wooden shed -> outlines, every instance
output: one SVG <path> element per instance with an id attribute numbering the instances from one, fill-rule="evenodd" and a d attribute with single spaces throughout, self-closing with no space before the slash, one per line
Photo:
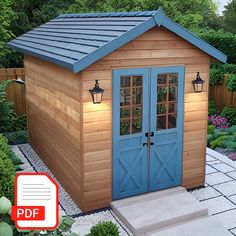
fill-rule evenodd
<path id="1" fill-rule="evenodd" d="M 70 14 L 61 15 L 47 23 L 9 42 L 10 47 L 25 54 L 26 91 L 28 118 L 29 143 L 47 165 L 82 210 L 86 211 L 106 207 L 113 200 L 182 185 L 188 189 L 204 185 L 207 124 L 209 67 L 211 59 L 226 63 L 226 56 L 167 17 L 162 10 L 153 11 L 121 13 Z M 102 102 L 94 105 L 90 90 L 94 88 L 95 80 L 99 80 L 99 85 L 104 91 Z M 198 71 L 204 82 L 202 92 L 195 92 L 192 82 L 196 77 Z"/>

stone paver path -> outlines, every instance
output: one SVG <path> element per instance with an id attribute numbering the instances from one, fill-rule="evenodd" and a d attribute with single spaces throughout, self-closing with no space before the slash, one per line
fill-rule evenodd
<path id="1" fill-rule="evenodd" d="M 235 162 L 220 154 L 210 149 L 207 149 L 206 160 L 206 174 L 205 187 L 191 192 L 196 198 L 206 205 L 209 211 L 209 214 L 218 216 L 222 224 L 228 229 L 231 234 L 236 236 L 236 162 Z"/>

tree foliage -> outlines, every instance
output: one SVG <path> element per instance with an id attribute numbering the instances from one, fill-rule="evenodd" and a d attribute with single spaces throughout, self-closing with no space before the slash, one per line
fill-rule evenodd
<path id="1" fill-rule="evenodd" d="M 232 0 L 232 1 L 228 3 L 229 4 L 225 6 L 226 11 L 225 9 L 223 16 L 224 21 L 224 25 L 225 29 L 232 33 L 236 34 L 236 0 Z"/>
<path id="2" fill-rule="evenodd" d="M 0 67 L 2 67 L 6 65 L 7 63 L 7 58 L 10 52 L 10 51 L 6 46 L 6 44 L 13 36 L 12 32 L 10 28 L 11 23 L 15 16 L 12 7 L 13 0 L 1 0 L 0 3 L 0 23 L 1 21 L 0 28 Z"/>

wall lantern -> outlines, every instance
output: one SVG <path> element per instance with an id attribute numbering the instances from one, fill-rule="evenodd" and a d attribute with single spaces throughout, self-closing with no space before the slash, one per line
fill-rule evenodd
<path id="1" fill-rule="evenodd" d="M 198 93 L 203 91 L 203 85 L 205 82 L 205 81 L 201 79 L 200 74 L 201 73 L 197 72 L 196 79 L 192 81 L 194 89 L 194 91 Z"/>
<path id="2" fill-rule="evenodd" d="M 96 84 L 95 82 L 95 87 L 92 89 L 88 91 L 91 93 L 92 99 L 94 104 L 98 104 L 102 102 L 103 95 L 104 91 L 103 89 L 99 87 L 99 83 L 98 80 L 95 80 Z"/>
<path id="3" fill-rule="evenodd" d="M 18 78 L 13 81 L 19 84 L 25 84 L 25 83 L 24 79 L 23 81 L 21 77 L 17 76 L 17 77 Z"/>

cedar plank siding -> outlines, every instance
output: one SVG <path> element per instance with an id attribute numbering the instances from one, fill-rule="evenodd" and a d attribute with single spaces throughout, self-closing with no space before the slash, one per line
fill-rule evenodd
<path id="1" fill-rule="evenodd" d="M 183 170 L 182 185 L 187 188 L 190 188 L 203 185 L 205 173 L 205 160 L 207 125 L 207 108 L 208 100 L 207 95 L 208 89 L 210 57 L 203 52 L 173 33 L 163 28 L 159 28 L 155 27 L 119 49 L 113 52 L 87 68 L 82 72 L 83 86 L 83 92 L 82 96 L 83 104 L 83 112 L 84 164 L 84 195 L 83 200 L 84 210 L 86 211 L 107 206 L 112 200 L 112 113 L 112 69 L 143 67 L 168 66 L 185 65 L 185 102 L 184 107 L 185 111 L 184 118 Z M 103 102 L 99 105 L 92 104 L 91 96 L 87 90 L 94 86 L 94 79 L 98 79 L 101 87 L 105 90 Z M 198 71 L 206 82 L 203 93 L 199 94 L 194 93 L 192 83 Z"/>
<path id="2" fill-rule="evenodd" d="M 26 55 L 25 56 L 26 97 L 27 101 L 29 140 L 30 144 L 46 164 L 75 201 L 80 205 L 82 194 L 81 190 L 82 186 L 81 157 L 80 138 L 81 134 L 80 121 L 81 117 L 80 112 L 81 103 L 80 105 L 80 74 L 75 74 L 54 64 Z"/>

